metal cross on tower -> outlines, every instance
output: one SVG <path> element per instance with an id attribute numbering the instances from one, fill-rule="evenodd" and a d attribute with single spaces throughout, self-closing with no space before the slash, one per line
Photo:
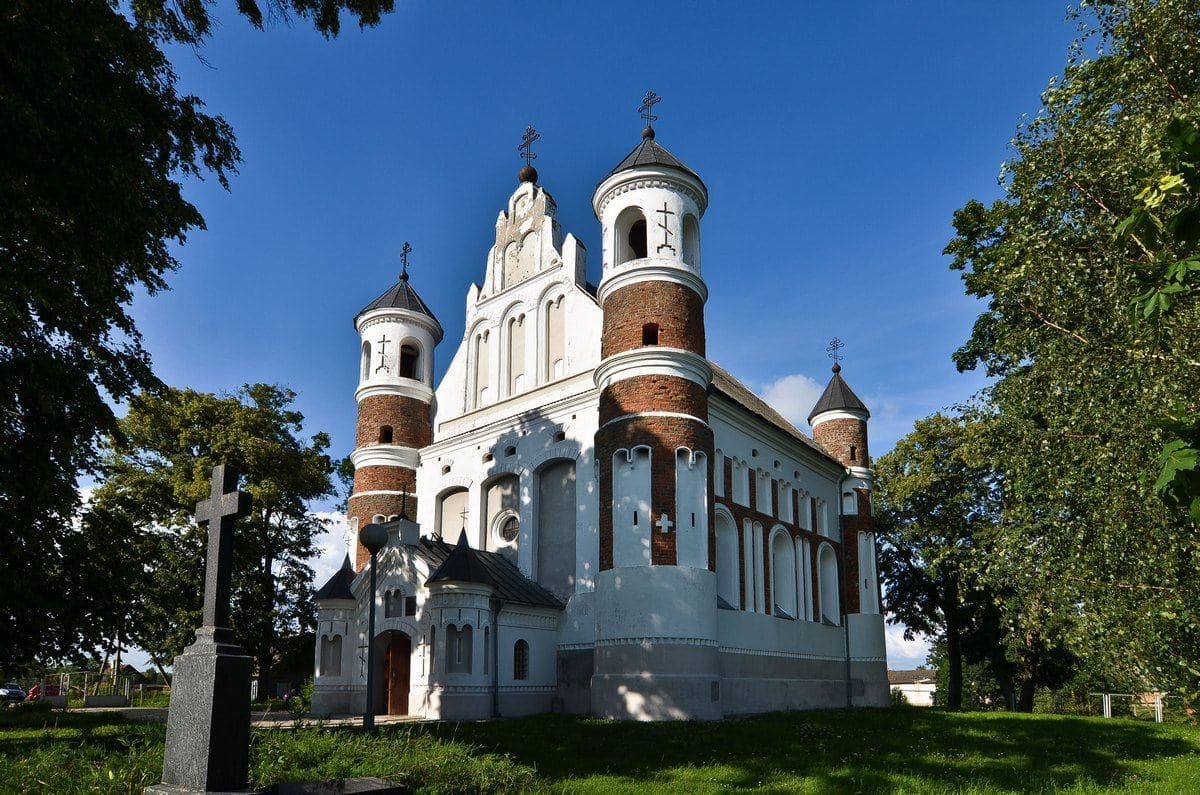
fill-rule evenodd
<path id="1" fill-rule="evenodd" d="M 402 271 L 400 276 L 401 280 L 406 281 L 408 280 L 408 269 L 409 265 L 408 258 L 413 249 L 408 241 L 405 241 L 400 251 L 400 259 L 402 263 Z"/>
<path id="2" fill-rule="evenodd" d="M 386 334 L 378 341 L 379 349 L 380 361 L 374 372 L 377 373 L 381 370 L 390 375 L 390 368 L 387 363 L 386 356 L 386 352 L 387 344 L 392 341 L 387 339 Z"/>
<path id="3" fill-rule="evenodd" d="M 459 514 L 463 521 L 462 529 L 464 533 L 466 530 L 466 521 L 469 513 L 467 508 L 465 506 Z"/>
<path id="4" fill-rule="evenodd" d="M 208 628 L 229 628 L 231 581 L 233 558 L 233 535 L 236 519 L 249 514 L 252 506 L 251 495 L 237 489 L 238 475 L 235 468 L 223 464 L 213 467 L 210 498 L 196 504 L 195 519 L 198 524 L 207 525 L 208 535 L 202 626 Z"/>
<path id="5" fill-rule="evenodd" d="M 648 125 L 654 121 L 658 120 L 659 117 L 653 113 L 653 107 L 663 99 L 652 90 L 649 90 L 642 100 L 642 103 L 638 109 L 641 116 L 646 121 Z"/>
<path id="6" fill-rule="evenodd" d="M 830 342 L 826 349 L 828 356 L 838 364 L 844 358 L 840 351 L 844 347 L 844 343 L 839 338 L 835 337 Z"/>
<path id="7" fill-rule="evenodd" d="M 677 214 L 672 211 L 670 211 L 666 202 L 661 210 L 654 211 L 663 216 L 662 221 L 657 224 L 663 231 L 664 236 L 663 243 L 657 246 L 656 252 L 661 252 L 664 248 L 670 249 L 673 255 L 677 253 L 675 247 L 669 243 L 671 237 L 674 233 L 669 228 L 667 222 L 670 216 Z"/>
<path id="8" fill-rule="evenodd" d="M 537 154 L 532 151 L 532 146 L 534 142 L 540 139 L 540 133 L 531 125 L 526 127 L 522 138 L 522 142 L 518 145 L 519 156 L 525 160 L 527 166 L 531 166 L 531 161 L 537 157 Z"/>

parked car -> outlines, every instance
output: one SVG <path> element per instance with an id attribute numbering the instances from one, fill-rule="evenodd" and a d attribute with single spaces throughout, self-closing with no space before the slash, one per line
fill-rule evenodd
<path id="1" fill-rule="evenodd" d="M 11 701 L 16 702 L 24 701 L 26 697 L 26 693 L 16 682 L 10 682 L 0 686 L 0 702 L 7 702 Z"/>

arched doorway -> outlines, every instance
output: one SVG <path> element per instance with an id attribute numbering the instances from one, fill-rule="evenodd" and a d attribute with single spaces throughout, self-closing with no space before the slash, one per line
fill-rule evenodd
<path id="1" fill-rule="evenodd" d="M 377 714 L 405 715 L 409 713 L 410 666 L 412 648 L 410 636 L 402 632 L 390 631 L 377 636 L 376 647 L 380 668 L 379 684 L 376 690 L 375 710 Z"/>

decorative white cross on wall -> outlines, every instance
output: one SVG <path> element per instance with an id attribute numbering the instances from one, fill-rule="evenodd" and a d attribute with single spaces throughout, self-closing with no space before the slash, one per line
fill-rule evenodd
<path id="1" fill-rule="evenodd" d="M 665 534 L 670 532 L 674 523 L 669 520 L 668 516 L 665 513 L 660 516 L 660 518 L 655 524 L 659 527 L 660 531 Z"/>

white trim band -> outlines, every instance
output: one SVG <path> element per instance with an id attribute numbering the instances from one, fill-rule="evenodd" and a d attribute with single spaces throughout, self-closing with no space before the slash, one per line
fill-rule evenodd
<path id="1" fill-rule="evenodd" d="M 354 450 L 350 456 L 352 462 L 356 469 L 367 466 L 387 466 L 400 467 L 415 470 L 419 467 L 420 459 L 419 451 L 414 448 L 388 444 L 365 446 Z"/>
<path id="2" fill-rule="evenodd" d="M 869 413 L 859 410 L 829 410 L 814 416 L 809 425 L 814 428 L 827 421 L 842 419 L 852 419 L 866 422 L 869 417 Z"/>
<path id="3" fill-rule="evenodd" d="M 384 395 L 393 395 L 411 398 L 430 404 L 434 398 L 434 392 L 430 387 L 422 382 L 412 379 L 401 379 L 397 378 L 387 383 L 367 383 L 359 386 L 355 393 L 355 402 L 360 402 L 366 398 Z"/>
<path id="4" fill-rule="evenodd" d="M 624 414 L 615 418 L 611 419 L 599 426 L 598 430 L 605 428 L 612 425 L 641 417 L 661 417 L 683 419 L 697 422 L 705 427 L 709 427 L 708 423 L 702 419 L 693 415 L 679 412 L 663 411 L 649 411 Z"/>
<path id="5" fill-rule="evenodd" d="M 395 307 L 384 307 L 360 314 L 355 319 L 355 329 L 361 334 L 364 327 L 379 318 L 396 319 L 422 327 L 433 335 L 435 344 L 443 339 L 444 333 L 440 323 L 434 318 L 425 314 Z"/>
<path id="6" fill-rule="evenodd" d="M 593 375 L 596 386 L 601 390 L 616 382 L 638 376 L 661 375 L 679 377 L 689 380 L 706 389 L 710 385 L 712 377 L 711 367 L 705 358 L 693 352 L 681 349 L 654 346 L 631 349 L 611 356 L 603 360 L 596 368 Z"/>
<path id="7" fill-rule="evenodd" d="M 391 496 L 400 497 L 404 496 L 405 492 L 401 490 L 369 490 L 351 494 L 347 499 L 354 499 L 359 497 L 374 496 Z M 409 492 L 408 496 L 415 499 L 415 494 Z"/>
<path id="8" fill-rule="evenodd" d="M 675 261 L 645 258 L 627 262 L 617 266 L 604 276 L 597 292 L 597 298 L 602 305 L 610 294 L 624 287 L 639 283 L 656 281 L 676 283 L 689 288 L 698 294 L 703 302 L 707 302 L 708 292 L 706 284 L 698 274 L 674 264 L 662 264 Z"/>

